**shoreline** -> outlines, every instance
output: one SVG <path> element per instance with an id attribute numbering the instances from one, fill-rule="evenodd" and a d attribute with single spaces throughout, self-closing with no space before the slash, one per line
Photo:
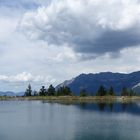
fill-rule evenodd
<path id="1" fill-rule="evenodd" d="M 76 96 L 37 96 L 21 97 L 15 97 L 1 96 L 0 99 L 0 101 L 18 101 L 16 100 L 23 101 L 29 101 L 40 100 L 44 101 L 57 102 L 85 102 L 89 103 L 100 102 L 123 102 L 121 103 L 134 102 L 139 101 L 140 103 L 140 96 L 130 96 L 132 97 L 128 96 L 88 96 L 84 97 Z"/>

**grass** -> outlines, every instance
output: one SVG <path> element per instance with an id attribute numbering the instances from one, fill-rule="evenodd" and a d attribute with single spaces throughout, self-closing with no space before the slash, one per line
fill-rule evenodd
<path id="1" fill-rule="evenodd" d="M 33 100 L 39 100 L 50 101 L 59 102 L 57 101 L 62 102 L 129 102 L 140 101 L 140 96 L 88 96 L 84 97 L 76 96 L 38 96 L 22 97 L 10 97 L 2 96 L 1 95 L 0 100 L 30 100 L 28 101 Z"/>

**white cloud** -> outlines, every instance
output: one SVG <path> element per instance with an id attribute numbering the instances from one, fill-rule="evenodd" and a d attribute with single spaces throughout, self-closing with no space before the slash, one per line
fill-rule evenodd
<path id="1" fill-rule="evenodd" d="M 12 5 L 17 2 L 18 8 L 12 6 L 12 13 L 10 7 L 5 7 L 0 5 L 0 57 L 1 55 L 0 64 L 0 90 L 24 91 L 30 81 L 33 88 L 38 89 L 43 85 L 47 86 L 51 84 L 57 85 L 67 79 L 70 79 L 82 73 L 93 73 L 102 71 L 123 72 L 131 72 L 140 69 L 140 59 L 139 55 L 140 51 L 139 41 L 140 42 L 139 29 L 140 9 L 138 0 L 110 0 L 105 2 L 104 0 L 51 0 L 49 5 L 46 4 L 48 0 L 31 0 L 29 1 L 41 5 L 37 10 L 29 8 L 28 5 L 28 0 L 17 0 L 13 2 L 9 0 L 5 0 Z M 110 52 L 117 52 L 119 51 L 121 55 L 110 57 Z M 20 26 L 17 26 L 22 16 L 23 16 Z M 27 7 L 23 7 L 21 4 L 23 4 L 26 3 Z M 84 61 L 78 60 L 82 57 Z M 25 10 L 26 14 L 22 15 Z M 18 86 L 18 90 L 14 88 Z M 127 48 L 130 44 L 131 47 Z M 26 36 L 23 35 L 24 32 Z M 37 41 L 42 40 L 44 41 Z"/>
<path id="2" fill-rule="evenodd" d="M 28 37 L 32 39 L 43 40 L 50 44 L 54 44 L 60 46 L 66 44 L 77 52 L 84 53 L 91 53 L 99 55 L 99 54 L 103 54 L 108 52 L 115 53 L 119 52 L 122 49 L 128 47 L 132 47 L 140 44 L 140 39 L 139 41 L 140 34 L 138 31 L 140 28 L 139 24 L 140 22 L 140 3 L 136 0 L 113 0 L 104 2 L 104 0 L 62 0 L 60 1 L 56 0 L 52 0 L 50 4 L 47 7 L 43 6 L 39 7 L 36 11 L 28 12 L 24 15 L 20 25 L 21 29 Z"/>
<path id="3" fill-rule="evenodd" d="M 10 38 L 14 33 L 14 31 L 15 31 L 18 24 L 16 19 L 12 18 L 13 19 L 9 18 L 0 16 L 0 41 L 3 41 Z"/>
<path id="4" fill-rule="evenodd" d="M 54 83 L 55 81 L 56 80 L 51 77 L 52 76 L 48 76 L 44 77 L 46 76 L 36 75 L 32 75 L 31 73 L 23 72 L 24 73 L 20 73 L 15 75 L 0 75 L 0 81 L 9 82 L 14 82 L 12 83 L 19 82 L 34 82 L 49 83 Z"/>

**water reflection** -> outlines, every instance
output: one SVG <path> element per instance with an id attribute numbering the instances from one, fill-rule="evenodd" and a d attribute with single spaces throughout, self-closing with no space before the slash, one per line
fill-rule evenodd
<path id="1" fill-rule="evenodd" d="M 140 121 L 139 117 L 140 113 L 140 106 L 138 102 L 129 103 L 105 102 L 88 103 L 84 102 L 77 103 L 77 102 L 72 103 L 68 102 L 66 103 L 58 102 L 60 103 L 53 102 L 49 103 L 45 101 L 25 101 L 21 102 L 0 102 L 0 140 L 60 140 L 118 140 L 140 140 L 140 132 L 139 134 L 140 127 L 139 125 Z"/>
<path id="2" fill-rule="evenodd" d="M 56 102 L 52 101 L 50 103 L 50 101 L 48 102 L 44 101 L 41 103 L 57 104 L 59 104 L 67 106 L 74 105 L 74 106 L 84 110 L 96 111 L 105 112 L 112 113 L 110 112 L 119 113 L 124 112 L 133 114 L 138 115 L 140 115 L 140 106 L 139 102 L 122 102 L 124 103 L 118 102 L 94 102 L 90 103 L 86 102 L 63 102 L 59 101 L 59 102 L 54 101 Z"/>
<path id="3" fill-rule="evenodd" d="M 83 110 L 95 111 L 100 112 L 115 113 L 123 113 L 123 112 L 135 115 L 140 115 L 140 103 L 138 101 L 132 102 L 121 102 L 123 103 L 119 102 L 70 102 L 64 101 L 66 102 L 62 101 L 44 101 L 41 103 L 57 104 L 68 106 L 72 105 L 79 108 Z"/>
<path id="4" fill-rule="evenodd" d="M 106 112 L 110 113 L 109 112 L 119 113 L 124 112 L 133 114 L 138 115 L 140 115 L 140 108 L 139 104 L 134 102 L 132 103 L 133 102 L 127 103 L 118 103 L 114 102 L 113 104 L 113 102 L 107 103 L 103 102 L 91 103 L 84 103 L 86 102 L 77 104 L 74 105 L 82 109 L 86 110 L 95 111 Z"/>

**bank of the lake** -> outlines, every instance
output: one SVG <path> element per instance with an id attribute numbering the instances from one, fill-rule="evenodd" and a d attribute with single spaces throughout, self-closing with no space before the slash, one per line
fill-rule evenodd
<path id="1" fill-rule="evenodd" d="M 72 102 L 123 102 L 121 103 L 129 102 L 140 101 L 140 96 L 130 96 L 132 97 L 128 96 L 88 96 L 84 97 L 76 96 L 37 96 L 21 97 L 14 97 L 2 96 L 1 95 L 0 100 L 30 100 L 28 101 L 32 100 L 30 101 L 35 100 L 39 100 L 54 101 Z"/>

